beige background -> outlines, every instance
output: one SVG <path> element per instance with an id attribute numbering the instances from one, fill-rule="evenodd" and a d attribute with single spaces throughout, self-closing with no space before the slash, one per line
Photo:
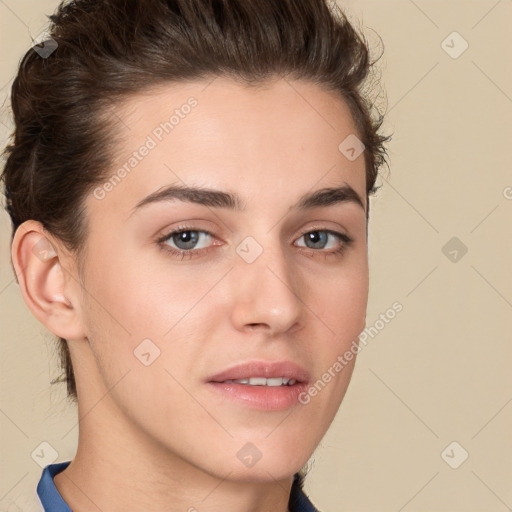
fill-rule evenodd
<path id="1" fill-rule="evenodd" d="M 347 0 L 340 2 L 352 19 L 362 22 L 371 41 L 377 41 L 374 31 L 382 37 L 386 49 L 381 65 L 389 112 L 385 130 L 395 132 L 390 148 L 391 168 L 378 182 L 384 184 L 371 204 L 370 243 L 370 296 L 366 325 L 371 325 L 397 300 L 404 309 L 361 350 L 349 390 L 334 422 L 315 454 L 305 489 L 321 512 L 495 512 L 512 510 L 512 385 L 510 366 L 512 359 L 512 187 L 511 157 L 512 117 L 512 1 Z M 72 459 L 78 442 L 75 412 L 64 400 L 64 385 L 48 386 L 58 374 L 51 335 L 36 321 L 24 303 L 10 267 L 10 224 L 4 211 L 0 216 L 0 264 L 1 343 L 0 404 L 1 454 L 0 510 L 24 510 L 24 496 L 36 487 L 41 471 L 30 455 L 45 440 L 58 450 L 58 462 Z M 51 13 L 57 4 L 55 0 L 0 0 L 0 92 L 2 101 L 8 94 L 18 60 L 45 26 L 44 13 Z M 454 263 L 441 250 L 455 236 L 469 251 Z M 3 147 L 11 121 L 3 110 L 0 127 Z M 460 35 L 470 46 L 458 59 L 447 54 L 462 49 Z M 456 470 L 447 465 L 459 463 L 464 449 L 470 456 Z M 443 451 L 455 440 L 459 445 Z"/>

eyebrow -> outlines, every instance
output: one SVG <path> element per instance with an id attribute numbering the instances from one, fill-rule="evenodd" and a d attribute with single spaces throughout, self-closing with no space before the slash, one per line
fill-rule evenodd
<path id="1" fill-rule="evenodd" d="M 235 211 L 245 211 L 245 204 L 238 194 L 207 188 L 182 185 L 171 185 L 159 189 L 141 200 L 131 211 L 130 216 L 138 210 L 150 204 L 177 200 L 194 203 L 215 208 L 223 208 Z M 303 195 L 291 209 L 302 211 L 318 207 L 324 207 L 342 203 L 356 203 L 365 211 L 364 202 L 356 191 L 349 184 L 338 187 L 332 187 L 320 189 Z"/>

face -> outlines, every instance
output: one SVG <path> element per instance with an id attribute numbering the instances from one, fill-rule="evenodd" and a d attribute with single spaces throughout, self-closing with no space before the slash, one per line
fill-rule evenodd
<path id="1" fill-rule="evenodd" d="M 364 328 L 368 289 L 365 168 L 363 155 L 349 160 L 337 146 L 356 131 L 348 107 L 340 97 L 313 84 L 275 80 L 252 90 L 222 77 L 212 81 L 166 86 L 130 99 L 118 108 L 116 162 L 106 180 L 87 197 L 88 233 L 83 280 L 81 319 L 87 339 L 70 343 L 73 356 L 82 363 L 75 369 L 82 403 L 109 391 L 101 403 L 102 419 L 118 433 L 135 432 L 142 445 L 157 447 L 161 456 L 173 457 L 213 475 L 247 481 L 285 478 L 299 470 L 309 458 L 332 422 L 347 389 L 355 358 L 340 367 L 336 364 Z M 247 377 L 280 377 L 297 379 L 295 385 L 279 386 L 219 382 Z M 246 362 L 252 366 L 237 373 L 222 373 Z M 340 189 L 323 195 L 316 192 L 331 188 Z"/>

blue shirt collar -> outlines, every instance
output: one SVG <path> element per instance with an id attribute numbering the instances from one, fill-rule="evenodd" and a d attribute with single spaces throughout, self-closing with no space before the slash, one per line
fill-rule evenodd
<path id="1" fill-rule="evenodd" d="M 71 461 L 67 461 L 49 465 L 44 468 L 41 478 L 37 486 L 37 493 L 42 504 L 45 512 L 72 512 L 71 509 L 61 496 L 54 483 L 53 478 L 55 475 L 62 471 L 69 465 Z M 319 512 L 314 506 L 297 483 L 297 478 L 295 475 L 292 487 L 289 502 L 289 506 L 290 512 Z"/>
<path id="2" fill-rule="evenodd" d="M 71 461 L 66 461 L 49 465 L 44 468 L 41 478 L 37 486 L 37 493 L 42 504 L 45 512 L 72 512 L 70 508 L 61 496 L 54 483 L 53 478 L 54 476 L 65 469 L 69 465 Z"/>

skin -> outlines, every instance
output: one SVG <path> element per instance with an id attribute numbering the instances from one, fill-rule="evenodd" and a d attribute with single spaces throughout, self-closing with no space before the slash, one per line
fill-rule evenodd
<path id="1" fill-rule="evenodd" d="M 16 231 L 11 252 L 22 295 L 30 310 L 51 332 L 68 340 L 78 388 L 79 442 L 76 456 L 67 469 L 55 477 L 56 487 L 75 512 L 128 510 L 210 512 L 236 510 L 240 512 L 286 511 L 294 473 L 307 462 L 332 422 L 349 385 L 355 358 L 305 406 L 299 403 L 284 411 L 260 411 L 211 393 L 204 381 L 208 376 L 250 359 L 274 361 L 293 360 L 310 371 L 312 384 L 346 351 L 364 328 L 368 293 L 368 268 L 365 172 L 363 155 L 350 162 L 337 148 L 348 135 L 357 133 L 346 103 L 335 93 L 306 82 L 276 79 L 255 90 L 218 76 L 215 80 L 166 85 L 133 97 L 118 106 L 117 152 L 111 175 L 142 144 L 155 128 L 192 95 L 199 103 L 103 200 L 90 195 L 86 199 L 89 230 L 82 274 L 78 273 L 76 257 L 35 221 L 27 221 Z M 247 206 L 243 213 L 180 201 L 151 204 L 130 215 L 136 203 L 162 186 L 182 183 L 238 193 Z M 157 239 L 185 222 L 213 234 L 199 239 L 200 256 L 184 260 L 160 250 Z M 351 201 L 299 212 L 291 208 L 303 194 L 326 187 L 349 184 L 363 200 L 365 209 Z M 304 232 L 327 229 L 347 234 L 354 239 L 341 255 L 324 256 L 345 242 L 331 235 L 322 248 L 307 247 Z M 149 367 L 134 357 L 134 350 L 147 337 L 162 351 Z M 236 247 L 251 235 L 264 250 L 250 265 L 236 253 Z M 247 468 L 235 455 L 249 441 L 263 454 L 255 465 Z M 32 250 L 35 244 L 51 243 L 56 255 L 42 261 Z"/>

